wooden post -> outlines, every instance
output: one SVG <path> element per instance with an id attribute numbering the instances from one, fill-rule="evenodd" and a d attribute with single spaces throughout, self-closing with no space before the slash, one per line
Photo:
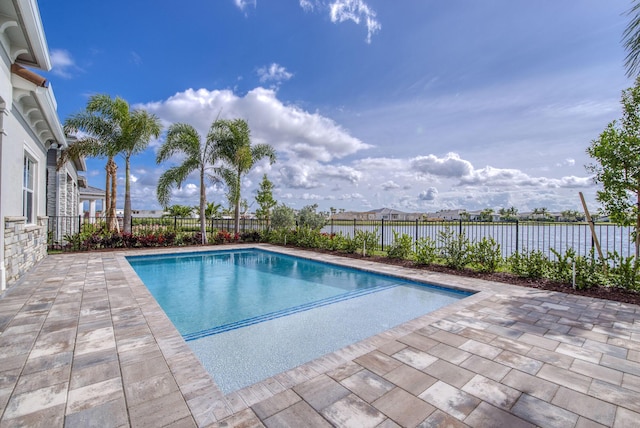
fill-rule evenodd
<path id="1" fill-rule="evenodd" d="M 604 259 L 603 253 L 597 236 L 595 230 L 594 223 L 591 216 L 589 212 L 582 192 L 578 192 L 582 203 L 586 218 L 590 227 L 591 233 L 597 250 L 599 255 L 600 259 Z"/>

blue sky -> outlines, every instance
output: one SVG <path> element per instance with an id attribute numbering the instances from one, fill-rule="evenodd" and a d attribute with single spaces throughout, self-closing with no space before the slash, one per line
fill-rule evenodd
<path id="1" fill-rule="evenodd" d="M 100 93 L 123 97 L 137 108 L 143 108 L 159 116 L 166 127 L 175 122 L 191 123 L 204 136 L 215 116 L 245 118 L 251 126 L 253 143 L 270 143 L 278 153 L 277 164 L 259 163 L 243 182 L 243 197 L 251 204 L 263 173 L 276 185 L 275 199 L 297 209 L 316 202 L 323 211 L 331 207 L 362 211 L 386 206 L 406 211 L 434 212 L 441 209 L 463 208 L 469 210 L 515 206 L 522 212 L 545 206 L 552 211 L 580 208 L 578 192 L 582 191 L 594 209 L 596 189 L 583 166 L 590 161 L 584 151 L 610 121 L 620 116 L 620 93 L 634 82 L 625 77 L 621 37 L 628 20 L 629 0 L 397 0 L 260 0 L 122 1 L 39 0 L 39 5 L 54 69 L 46 74 L 54 88 L 61 120 L 85 107 L 89 95 Z M 161 138 L 132 160 L 132 200 L 134 209 L 158 209 L 154 186 L 165 167 L 154 164 Z M 171 203 L 197 206 L 198 194 L 195 177 L 173 193 Z M 104 187 L 104 159 L 88 159 L 90 185 Z M 208 200 L 227 205 L 224 186 L 209 184 L 207 191 Z M 119 160 L 119 208 L 123 205 L 124 161 Z"/>

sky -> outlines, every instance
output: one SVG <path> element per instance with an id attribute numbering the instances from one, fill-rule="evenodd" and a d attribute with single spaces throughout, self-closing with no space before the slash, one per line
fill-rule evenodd
<path id="1" fill-rule="evenodd" d="M 521 213 L 543 207 L 551 211 L 582 210 L 578 192 L 583 192 L 592 211 L 599 207 L 595 199 L 597 188 L 584 166 L 592 161 L 585 151 L 611 121 L 621 116 L 620 95 L 634 81 L 625 76 L 622 37 L 632 0 L 238 0 L 134 1 L 38 0 L 53 67 L 46 75 L 55 92 L 60 120 L 83 110 L 90 96 L 97 93 L 125 98 L 133 108 L 146 110 L 160 117 L 165 130 L 175 122 L 191 123 L 204 139 L 215 118 L 243 118 L 250 124 L 252 144 L 267 143 L 275 148 L 278 160 L 272 166 L 261 160 L 242 181 L 242 196 L 254 211 L 256 191 L 264 173 L 275 184 L 274 199 L 296 209 L 316 203 L 319 210 L 339 209 L 361 211 L 387 207 L 410 212 L 434 212 L 447 209 L 517 208 Z M 178 157 L 157 166 L 155 156 L 164 139 L 163 135 L 132 160 L 132 207 L 139 210 L 159 209 L 155 191 L 158 178 L 165 169 L 180 162 Z M 172 192 L 170 204 L 198 205 L 198 187 L 195 175 Z M 89 185 L 104 188 L 104 159 L 87 159 Z M 207 200 L 228 206 L 224 185 L 207 183 Z M 123 206 L 125 160 L 118 158 L 118 208 Z"/>

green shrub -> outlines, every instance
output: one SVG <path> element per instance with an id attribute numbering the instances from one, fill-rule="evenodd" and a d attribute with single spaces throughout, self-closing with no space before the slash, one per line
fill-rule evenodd
<path id="1" fill-rule="evenodd" d="M 576 289 L 586 289 L 601 286 L 608 286 L 608 279 L 605 270 L 606 261 L 595 258 L 594 251 L 592 248 L 588 256 L 579 256 L 575 258 L 576 270 Z"/>
<path id="2" fill-rule="evenodd" d="M 551 252 L 556 256 L 556 260 L 550 261 L 549 266 L 549 273 L 548 271 L 549 278 L 555 281 L 565 283 L 572 283 L 573 277 L 573 263 L 576 257 L 576 253 L 573 248 L 569 248 L 563 255 L 558 251 L 551 248 Z"/>
<path id="3" fill-rule="evenodd" d="M 374 253 L 379 247 L 380 238 L 378 233 L 378 229 L 376 228 L 372 231 L 356 230 L 353 238 L 353 246 L 355 247 L 354 252 L 366 250 L 365 255 L 369 255 Z"/>
<path id="4" fill-rule="evenodd" d="M 317 248 L 321 247 L 322 238 L 321 238 L 319 230 L 308 227 L 302 227 L 297 229 L 296 234 L 296 245 L 306 248 Z"/>
<path id="5" fill-rule="evenodd" d="M 469 263 L 469 242 L 464 232 L 457 234 L 447 226 L 444 230 L 439 232 L 439 238 L 441 245 L 441 255 L 446 266 L 456 269 L 462 269 Z"/>
<path id="6" fill-rule="evenodd" d="M 469 245 L 469 260 L 476 270 L 485 273 L 493 273 L 498 269 L 503 260 L 500 249 L 500 245 L 496 243 L 494 239 L 492 238 L 483 237 L 481 241 Z"/>
<path id="7" fill-rule="evenodd" d="M 393 230 L 394 239 L 392 243 L 388 246 L 387 251 L 387 257 L 397 259 L 407 259 L 411 257 L 413 252 L 412 248 L 413 244 L 413 240 L 409 235 L 405 234 L 400 235 L 397 231 Z"/>
<path id="8" fill-rule="evenodd" d="M 607 260 L 610 267 L 608 271 L 608 282 L 610 286 L 620 288 L 636 290 L 640 290 L 640 266 L 635 257 L 634 256 L 622 257 L 615 251 L 607 255 Z"/>
<path id="9" fill-rule="evenodd" d="M 538 279 L 548 277 L 549 267 L 550 263 L 545 254 L 538 250 L 528 251 L 526 249 L 521 252 L 512 254 L 507 260 L 507 263 L 512 273 L 518 276 L 527 278 Z"/>
<path id="10" fill-rule="evenodd" d="M 357 251 L 363 247 L 359 246 L 359 242 L 354 238 L 356 237 L 346 236 L 341 233 L 338 235 L 340 238 L 340 243 L 339 250 L 340 250 L 348 254 L 353 254 L 357 252 Z"/>
<path id="11" fill-rule="evenodd" d="M 424 237 L 416 241 L 415 260 L 417 263 L 427 265 L 434 263 L 438 257 L 438 251 L 437 246 L 435 241 L 429 237 Z"/>

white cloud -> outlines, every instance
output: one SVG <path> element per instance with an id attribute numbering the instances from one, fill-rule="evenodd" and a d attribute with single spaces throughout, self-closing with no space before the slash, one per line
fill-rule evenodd
<path id="1" fill-rule="evenodd" d="M 400 185 L 396 183 L 392 180 L 388 180 L 390 181 L 383 182 L 380 186 L 385 191 L 397 189 L 401 187 Z"/>
<path id="2" fill-rule="evenodd" d="M 349 194 L 344 194 L 338 197 L 337 199 L 340 200 L 363 200 L 364 198 L 364 196 L 362 194 L 358 193 L 353 193 Z"/>
<path id="3" fill-rule="evenodd" d="M 428 189 L 423 191 L 418 195 L 418 199 L 424 201 L 432 201 L 436 199 L 438 195 L 438 190 L 433 187 L 428 188 Z"/>
<path id="4" fill-rule="evenodd" d="M 280 173 L 279 181 L 281 185 L 292 188 L 302 188 L 307 189 L 325 187 L 326 183 L 340 181 L 355 184 L 361 179 L 362 173 L 354 168 L 347 166 L 324 164 L 314 162 L 301 164 L 297 162 L 285 162 L 285 164 L 278 169 Z"/>
<path id="5" fill-rule="evenodd" d="M 371 43 L 372 36 L 381 30 L 382 26 L 376 17 L 376 12 L 362 0 L 335 0 L 328 3 L 318 0 L 300 0 L 298 4 L 306 11 L 313 11 L 317 9 L 328 9 L 331 21 L 334 23 L 341 23 L 347 21 L 351 21 L 357 24 L 362 24 L 366 26 L 367 30 L 366 42 Z"/>
<path id="6" fill-rule="evenodd" d="M 457 153 L 449 153 L 443 158 L 439 158 L 435 155 L 419 156 L 411 160 L 411 168 L 423 174 L 428 174 L 445 177 L 461 177 L 469 175 L 473 171 L 473 167 L 470 162 L 462 159 L 460 157 Z"/>
<path id="7" fill-rule="evenodd" d="M 310 11 L 314 10 L 314 5 L 312 1 L 308 0 L 300 0 L 299 3 L 302 8 L 306 11 Z"/>
<path id="8" fill-rule="evenodd" d="M 242 117 L 248 121 L 253 142 L 271 144 L 279 154 L 305 161 L 318 161 L 327 162 L 353 154 L 370 146 L 357 139 L 331 119 L 318 113 L 309 113 L 296 106 L 282 103 L 274 90 L 259 87 L 250 91 L 243 97 L 239 97 L 229 90 L 222 90 L 190 89 L 178 93 L 164 101 L 137 106 L 156 114 L 167 124 L 178 122 L 185 122 L 191 124 L 204 136 L 217 116 L 228 118 Z"/>
<path id="9" fill-rule="evenodd" d="M 563 161 L 556 164 L 556 166 L 561 167 L 570 167 L 575 166 L 576 161 L 572 158 L 568 158 Z"/>
<path id="10" fill-rule="evenodd" d="M 234 0 L 235 5 L 242 11 L 244 11 L 247 6 L 251 5 L 255 8 L 257 4 L 257 0 Z"/>
<path id="11" fill-rule="evenodd" d="M 61 77 L 66 78 L 72 78 L 72 72 L 80 70 L 76 64 L 69 51 L 62 49 L 55 49 L 50 52 L 50 56 L 52 67 L 51 72 Z"/>
<path id="12" fill-rule="evenodd" d="M 307 189 L 317 188 L 322 186 L 321 182 L 317 181 L 312 175 L 307 165 L 297 165 L 286 165 L 280 168 L 279 167 L 280 177 L 280 181 L 282 185 L 289 188 L 298 189 L 302 188 Z"/>
<path id="13" fill-rule="evenodd" d="M 134 51 L 132 51 L 130 52 L 131 60 L 135 65 L 142 65 L 143 63 L 142 57 L 136 52 Z"/>
<path id="14" fill-rule="evenodd" d="M 513 187 L 520 186 L 527 186 L 553 188 L 573 188 L 588 187 L 593 184 L 591 177 L 577 177 L 573 176 L 557 178 L 539 177 L 533 177 L 517 169 L 503 169 L 487 166 L 485 168 L 474 170 L 468 175 L 461 177 L 461 184 L 479 185 Z"/>
<path id="15" fill-rule="evenodd" d="M 261 83 L 269 82 L 273 82 L 277 84 L 290 79 L 293 77 L 293 73 L 288 72 L 286 68 L 276 63 L 273 63 L 268 66 L 261 67 L 257 71 Z"/>

